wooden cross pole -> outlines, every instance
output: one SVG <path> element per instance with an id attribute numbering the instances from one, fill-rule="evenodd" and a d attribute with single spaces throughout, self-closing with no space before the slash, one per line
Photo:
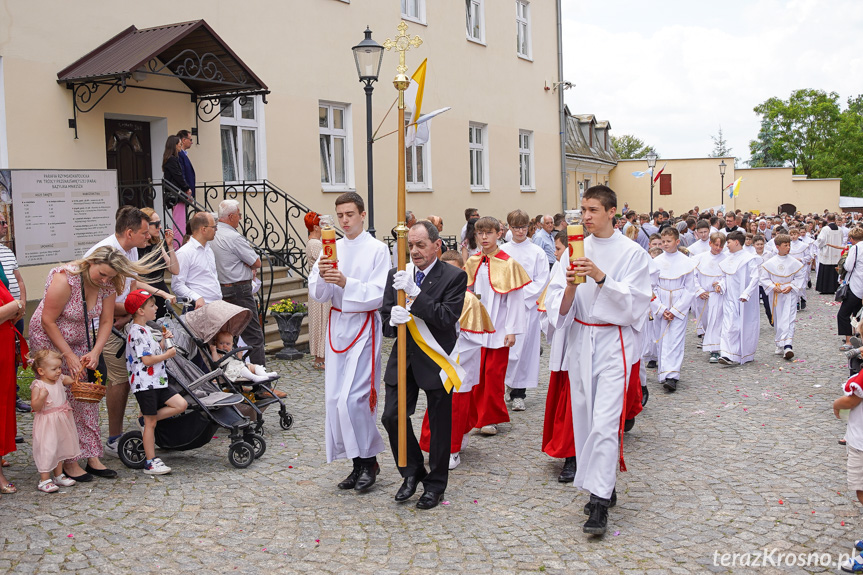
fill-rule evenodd
<path id="1" fill-rule="evenodd" d="M 388 50 L 395 49 L 399 54 L 399 63 L 393 84 L 398 91 L 398 152 L 397 213 L 398 223 L 395 229 L 397 237 L 397 254 L 398 270 L 404 270 L 406 266 L 406 235 L 408 230 L 404 220 L 406 211 L 405 146 L 405 112 L 404 93 L 411 81 L 406 75 L 405 52 L 412 47 L 419 47 L 423 40 L 417 36 L 410 37 L 406 32 L 409 27 L 402 21 L 397 28 L 399 33 L 394 40 L 388 38 L 382 45 Z M 397 327 L 398 390 L 398 467 L 407 467 L 406 362 L 406 326 L 402 324 Z M 397 305 L 404 307 L 406 303 L 406 296 L 404 290 L 398 290 Z"/>

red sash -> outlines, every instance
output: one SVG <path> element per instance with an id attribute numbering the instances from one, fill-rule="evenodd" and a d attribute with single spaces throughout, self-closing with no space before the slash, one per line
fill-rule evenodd
<path id="1" fill-rule="evenodd" d="M 375 333 L 373 323 L 369 322 L 377 310 L 373 310 L 361 312 L 346 312 L 349 313 L 366 313 L 366 318 L 358 333 L 351 343 L 344 350 L 338 350 L 333 347 L 331 336 L 331 315 L 333 311 L 346 314 L 340 309 L 331 306 L 328 321 L 328 341 L 330 349 L 335 353 L 340 354 L 345 353 L 355 345 L 365 330 L 367 325 L 371 325 L 372 356 L 371 361 L 370 397 L 369 402 L 371 411 L 374 412 L 377 404 L 377 395 L 375 387 Z"/>

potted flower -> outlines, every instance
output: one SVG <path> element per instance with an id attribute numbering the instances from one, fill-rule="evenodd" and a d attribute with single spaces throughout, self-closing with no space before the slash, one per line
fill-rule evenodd
<path id="1" fill-rule="evenodd" d="M 300 359 L 305 355 L 294 348 L 299 335 L 302 321 L 308 312 L 307 306 L 300 302 L 296 302 L 289 298 L 285 298 L 269 306 L 270 315 L 276 319 L 283 345 L 283 349 L 276 353 L 277 359 L 292 360 Z"/>

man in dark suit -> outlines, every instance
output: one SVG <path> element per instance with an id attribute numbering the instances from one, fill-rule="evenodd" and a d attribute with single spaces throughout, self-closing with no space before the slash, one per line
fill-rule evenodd
<path id="1" fill-rule="evenodd" d="M 411 316 L 423 320 L 434 338 L 446 353 L 452 353 L 458 338 L 457 323 L 463 307 L 467 276 L 462 270 L 437 260 L 436 255 L 441 243 L 437 228 L 428 221 L 420 221 L 411 228 L 408 235 L 408 243 L 413 269 L 403 271 L 389 270 L 381 311 L 384 337 L 397 337 L 397 326 L 408 322 Z M 430 434 L 429 472 L 425 468 L 423 455 L 409 419 L 407 426 L 407 466 L 398 468 L 404 480 L 395 497 L 396 501 L 405 501 L 414 495 L 419 481 L 424 484 L 424 492 L 417 504 L 419 509 L 430 509 L 438 505 L 447 487 L 452 413 L 452 396 L 445 390 L 440 376 L 441 368 L 416 343 L 408 330 L 406 343 L 407 357 L 407 418 L 414 414 L 420 387 L 424 390 L 427 398 Z M 398 460 L 398 370 L 397 347 L 393 347 L 385 372 L 386 396 L 382 422 L 388 434 L 394 457 Z M 408 310 L 396 304 L 397 289 L 403 289 L 411 302 Z"/>
<path id="2" fill-rule="evenodd" d="M 184 179 L 190 188 L 189 192 L 194 199 L 195 191 L 196 186 L 195 171 L 193 166 L 186 152 L 192 147 L 193 142 L 191 133 L 187 130 L 180 130 L 177 134 L 181 141 L 182 145 L 182 149 L 179 154 L 179 161 L 183 174 Z"/>

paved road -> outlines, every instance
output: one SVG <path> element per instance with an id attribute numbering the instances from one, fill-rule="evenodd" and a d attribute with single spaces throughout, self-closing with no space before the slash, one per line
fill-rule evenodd
<path id="1" fill-rule="evenodd" d="M 142 572 L 327 573 L 618 573 L 636 568 L 650 573 L 753 572 L 752 567 L 722 567 L 722 554 L 775 550 L 759 573 L 836 571 L 829 567 L 768 567 L 789 560 L 780 553 L 829 553 L 834 561 L 863 535 L 859 503 L 846 491 L 844 449 L 836 445 L 845 425 L 832 417 L 831 405 L 847 372 L 838 349 L 832 298 L 811 295 L 809 308 L 799 316 L 794 363 L 774 357 L 771 330 L 763 319 L 757 362 L 736 369 L 710 365 L 689 336 L 680 387 L 672 396 L 662 391 L 651 372 L 651 401 L 624 442 L 629 472 L 618 475 L 619 505 L 611 511 L 608 535 L 598 540 L 582 533 L 586 495 L 555 480 L 561 464 L 539 452 L 546 385 L 528 393 L 527 411 L 515 414 L 497 437 L 474 436 L 450 482 L 445 505 L 425 512 L 392 501 L 400 482 L 389 451 L 382 455 L 382 475 L 367 495 L 341 492 L 335 486 L 349 471 L 346 462 L 325 463 L 323 436 L 323 381 L 310 360 L 274 365 L 283 374 L 296 424 L 283 432 L 271 416 L 267 425 L 268 452 L 247 470 L 236 470 L 227 463 L 225 434 L 197 451 L 160 454 L 175 472 L 157 479 L 123 468 L 118 478 L 68 488 L 49 496 L 35 491 L 37 476 L 27 445 L 9 457 L 8 475 L 21 491 L 0 501 L 0 572 L 138 573 Z M 23 432 L 30 434 L 30 416 L 18 417 Z M 548 381 L 546 349 L 541 380 Z"/>

